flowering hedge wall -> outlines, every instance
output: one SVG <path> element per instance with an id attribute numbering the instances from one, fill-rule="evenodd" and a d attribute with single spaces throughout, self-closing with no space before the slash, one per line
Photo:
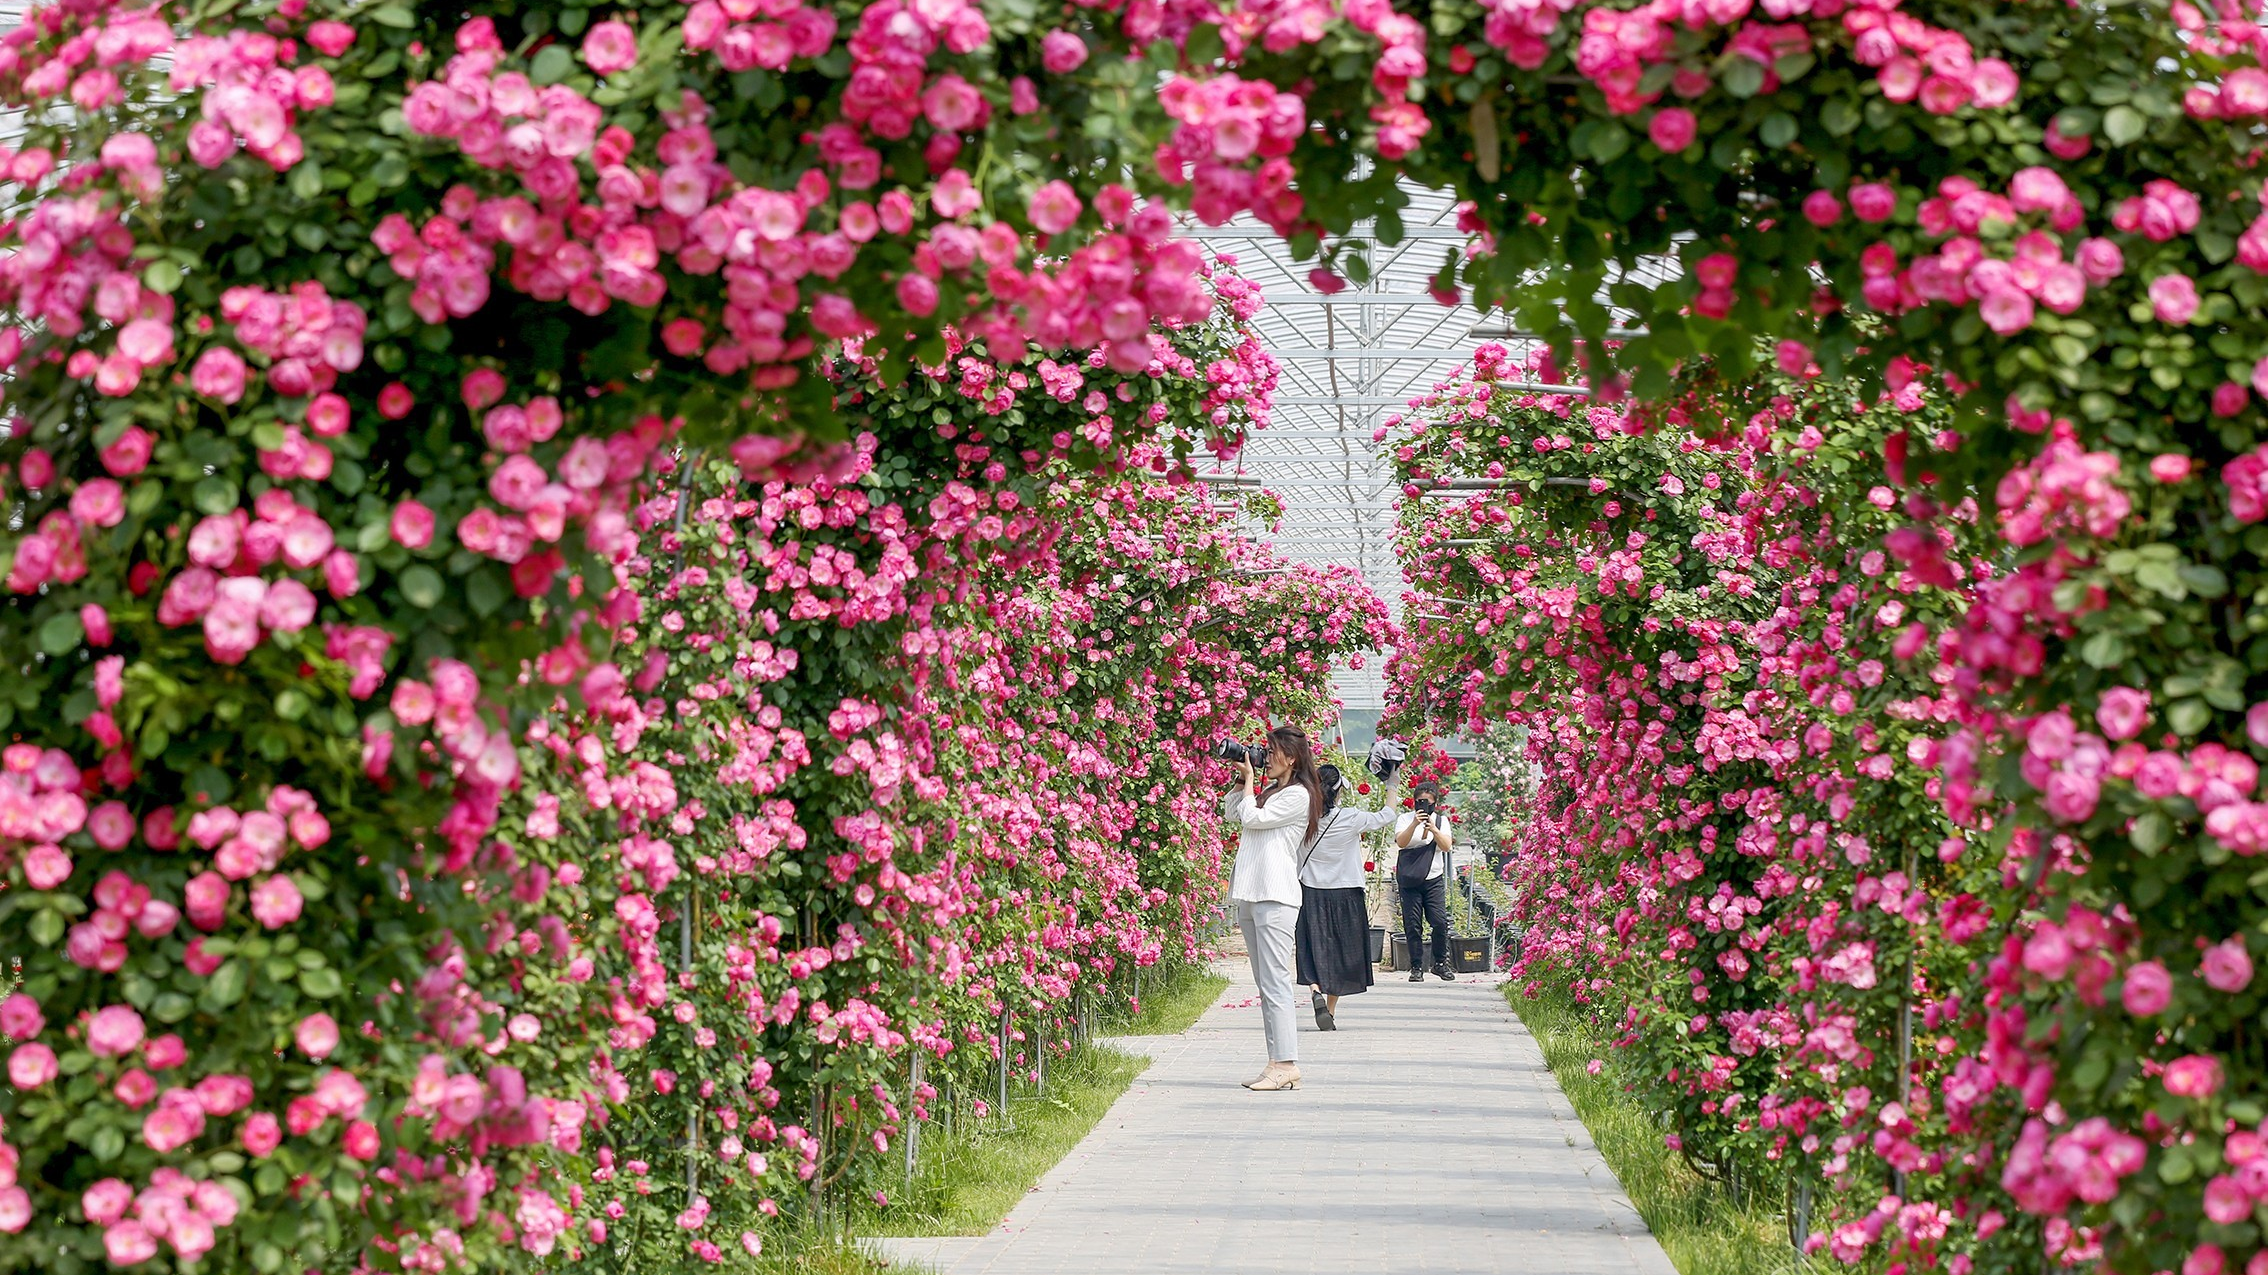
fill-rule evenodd
<path id="1" fill-rule="evenodd" d="M 1927 440 L 1837 410 L 1813 425 L 1850 478 L 1877 433 L 1889 507 L 1826 545 L 1798 523 L 1755 551 L 1775 573 L 1845 569 L 1875 534 L 1916 591 L 1882 682 L 1842 687 L 1931 708 L 1866 737 L 1830 689 L 1818 726 L 1887 757 L 1910 730 L 1924 764 L 1895 837 L 1918 861 L 1894 892 L 1902 918 L 1940 818 L 1984 859 L 2016 848 L 2013 891 L 1953 945 L 2008 940 L 1939 1065 L 1981 1032 L 1985 1058 L 1928 1115 L 1995 1174 L 2056 1253 L 2210 1275 L 2259 1252 L 2253 756 L 2267 250 L 2257 201 L 2258 15 L 2242 6 L 702 3 L 598 8 L 267 0 L 176 11 L 89 0 L 38 9 L 0 45 L 0 95 L 26 120 L 6 159 L 8 926 L 37 950 L 12 1086 L 0 1248 L 15 1262 L 124 1260 L 228 1240 L 260 1268 L 360 1260 L 360 1219 L 400 1209 L 423 1246 L 373 1260 L 448 1264 L 467 1211 L 499 1242 L 562 1236 L 566 1209 L 489 1180 L 555 1113 L 473 1058 L 514 997 L 608 1005 L 610 1032 L 642 1035 L 677 880 L 709 880 L 653 849 L 684 808 L 635 765 L 678 688 L 785 700 L 741 738 L 754 774 L 871 829 L 839 803 L 918 787 L 926 743 L 862 659 L 964 548 L 928 541 L 1054 467 L 1126 463 L 1156 429 L 1171 459 L 1234 446 L 1210 359 L 1164 416 L 1091 408 L 867 411 L 861 378 L 896 389 L 977 343 L 985 358 L 1034 378 L 1090 360 L 1139 378 L 1161 359 L 1156 332 L 1202 324 L 1217 306 L 1199 252 L 1176 238 L 1168 203 L 1215 223 L 1247 211 L 1311 250 L 1320 287 L 1368 275 L 1361 251 L 1329 243 L 1363 217 L 1399 236 L 1403 177 L 1458 191 L 1471 243 L 1435 283 L 1501 305 L 1601 394 L 1673 402 L 1703 362 L 1745 403 L 1754 368 L 1858 375 L 1851 393 L 1942 416 L 1938 496 L 1913 497 Z M 1629 572 L 1675 571 L 1661 630 L 1630 650 L 1698 689 L 1731 673 L 1696 665 L 1705 645 L 1754 641 L 1744 676 L 1795 681 L 1858 626 L 1773 618 L 1772 585 L 1738 562 L 1714 565 L 1756 506 L 1660 512 L 1683 562 L 1661 544 L 1599 548 L 1634 603 Z M 783 485 L 706 522 L 764 544 L 781 624 L 838 622 L 784 674 L 771 657 L 644 651 L 677 583 L 677 493 L 723 455 L 749 480 Z M 485 948 L 509 929 L 526 963 L 580 941 L 559 906 L 590 904 L 559 881 L 537 791 L 607 773 L 629 883 L 608 935 L 631 963 L 619 988 L 545 984 Z M 267 1146 L 248 1187 L 275 1208 L 232 1215 L 192 1174 L 84 1200 L 77 1152 L 180 1158 L 239 1121 Z M 1777 492 L 1743 421 L 1741 446 L 1656 456 L 1636 476 Z M 482 1087 L 462 1158 L 420 1142 L 416 1164 L 358 1175 L 432 1103 Z M 785 964 L 848 912 L 795 917 L 758 891 L 724 920 L 780 923 Z M 2032 1242 L 1968 1201 L 1943 1243 L 1988 1255 Z M 1772 516 L 1859 510 L 1815 475 Z M 1762 764 L 1738 718 L 1709 755 Z M 1666 837 L 1717 826 L 1665 794 Z M 1841 779 L 1812 775 L 1811 798 L 1840 826 Z M 435 1074 L 417 1035 L 460 1038 Z"/>

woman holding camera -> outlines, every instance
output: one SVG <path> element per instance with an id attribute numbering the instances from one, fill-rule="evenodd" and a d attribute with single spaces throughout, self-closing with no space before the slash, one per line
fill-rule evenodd
<path id="1" fill-rule="evenodd" d="M 1310 745 L 1303 731 L 1288 725 L 1271 730 L 1264 756 L 1266 783 L 1261 785 L 1248 756 L 1236 761 L 1243 784 L 1224 797 L 1223 816 L 1242 827 L 1230 894 L 1259 992 L 1269 1061 L 1264 1073 L 1244 1086 L 1260 1092 L 1299 1088 L 1293 989 L 1295 931 L 1302 897 L 1297 865 L 1298 848 L 1313 838 L 1322 813 L 1323 799 Z"/>
<path id="2" fill-rule="evenodd" d="M 1382 808 L 1376 812 L 1339 805 L 1343 784 L 1337 766 L 1319 767 L 1325 810 L 1314 839 L 1302 849 L 1299 872 L 1304 898 L 1297 922 L 1297 971 L 1299 983 L 1311 987 L 1313 1013 L 1319 1030 L 1335 1030 L 1335 1013 L 1341 996 L 1362 993 L 1372 985 L 1362 841 L 1367 834 L 1393 825 L 1397 819 L 1398 774 L 1389 783 Z"/>
<path id="3" fill-rule="evenodd" d="M 1427 778 L 1413 786 L 1413 811 L 1402 815 L 1397 825 L 1397 877 L 1410 969 L 1409 981 L 1422 982 L 1426 965 L 1424 959 L 1423 926 L 1429 921 L 1433 940 L 1433 972 L 1440 980 L 1455 981 L 1450 964 L 1450 940 L 1446 903 L 1446 867 L 1453 840 L 1448 815 L 1439 810 L 1442 794 L 1439 783 Z"/>

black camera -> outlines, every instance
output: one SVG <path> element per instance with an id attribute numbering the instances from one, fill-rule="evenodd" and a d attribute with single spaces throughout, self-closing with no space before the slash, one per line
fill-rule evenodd
<path id="1" fill-rule="evenodd" d="M 1266 750 L 1264 746 L 1247 746 L 1231 740 L 1219 740 L 1215 744 L 1211 755 L 1216 758 L 1233 763 L 1243 762 L 1257 771 L 1265 767 Z"/>

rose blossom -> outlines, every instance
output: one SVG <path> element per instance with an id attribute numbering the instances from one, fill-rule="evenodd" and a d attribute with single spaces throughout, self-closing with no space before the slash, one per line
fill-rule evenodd
<path id="1" fill-rule="evenodd" d="M 2147 960 L 2128 968 L 2124 987 L 2118 993 L 2118 1002 L 2137 1019 L 2146 1019 L 2166 1012 L 2166 1006 L 2173 1002 L 2173 979 L 2163 962 Z"/>
<path id="2" fill-rule="evenodd" d="M 2147 721 L 2150 699 L 2148 692 L 2128 687 L 2112 687 L 2102 693 L 2095 717 L 2106 736 L 2113 741 L 2131 739 L 2140 733 Z"/>
<path id="3" fill-rule="evenodd" d="M 2176 1059 L 2165 1067 L 2163 1082 L 2167 1091 L 2177 1097 L 2200 1098 L 2208 1097 L 2219 1089 L 2222 1079 L 2221 1065 L 2217 1059 L 2210 1056 L 2193 1054 Z"/>
<path id="4" fill-rule="evenodd" d="M 340 1042 L 340 1034 L 336 1021 L 329 1014 L 317 1013 L 304 1018 L 297 1027 L 295 1037 L 298 1047 L 311 1057 L 319 1060 L 326 1057 L 336 1049 Z"/>
<path id="5" fill-rule="evenodd" d="M 2207 947 L 2204 951 L 2200 973 L 2208 985 L 2219 991 L 2233 993 L 2243 990 L 2252 979 L 2253 969 L 2243 936 L 2234 936 L 2221 943 Z"/>

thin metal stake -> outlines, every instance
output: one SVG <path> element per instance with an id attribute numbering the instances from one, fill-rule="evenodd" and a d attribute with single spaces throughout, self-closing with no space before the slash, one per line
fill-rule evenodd
<path id="1" fill-rule="evenodd" d="M 1045 1091 L 1046 1041 L 1046 1020 L 1044 1014 L 1035 1015 L 1037 1074 L 1037 1090 L 1044 1097 Z"/>
<path id="2" fill-rule="evenodd" d="M 1010 1025 L 1010 1015 L 1004 1001 L 999 1030 L 999 1064 L 998 1071 L 999 1105 L 1001 1116 L 1005 1118 L 1008 1108 L 1008 1064 Z"/>
<path id="3" fill-rule="evenodd" d="M 917 1104 L 921 1101 L 919 1094 L 924 1079 L 924 1056 L 918 1049 L 912 1056 L 910 1089 L 907 1096 L 905 1154 L 907 1193 L 911 1196 L 914 1185 L 921 1126 L 921 1121 L 917 1113 Z"/>

